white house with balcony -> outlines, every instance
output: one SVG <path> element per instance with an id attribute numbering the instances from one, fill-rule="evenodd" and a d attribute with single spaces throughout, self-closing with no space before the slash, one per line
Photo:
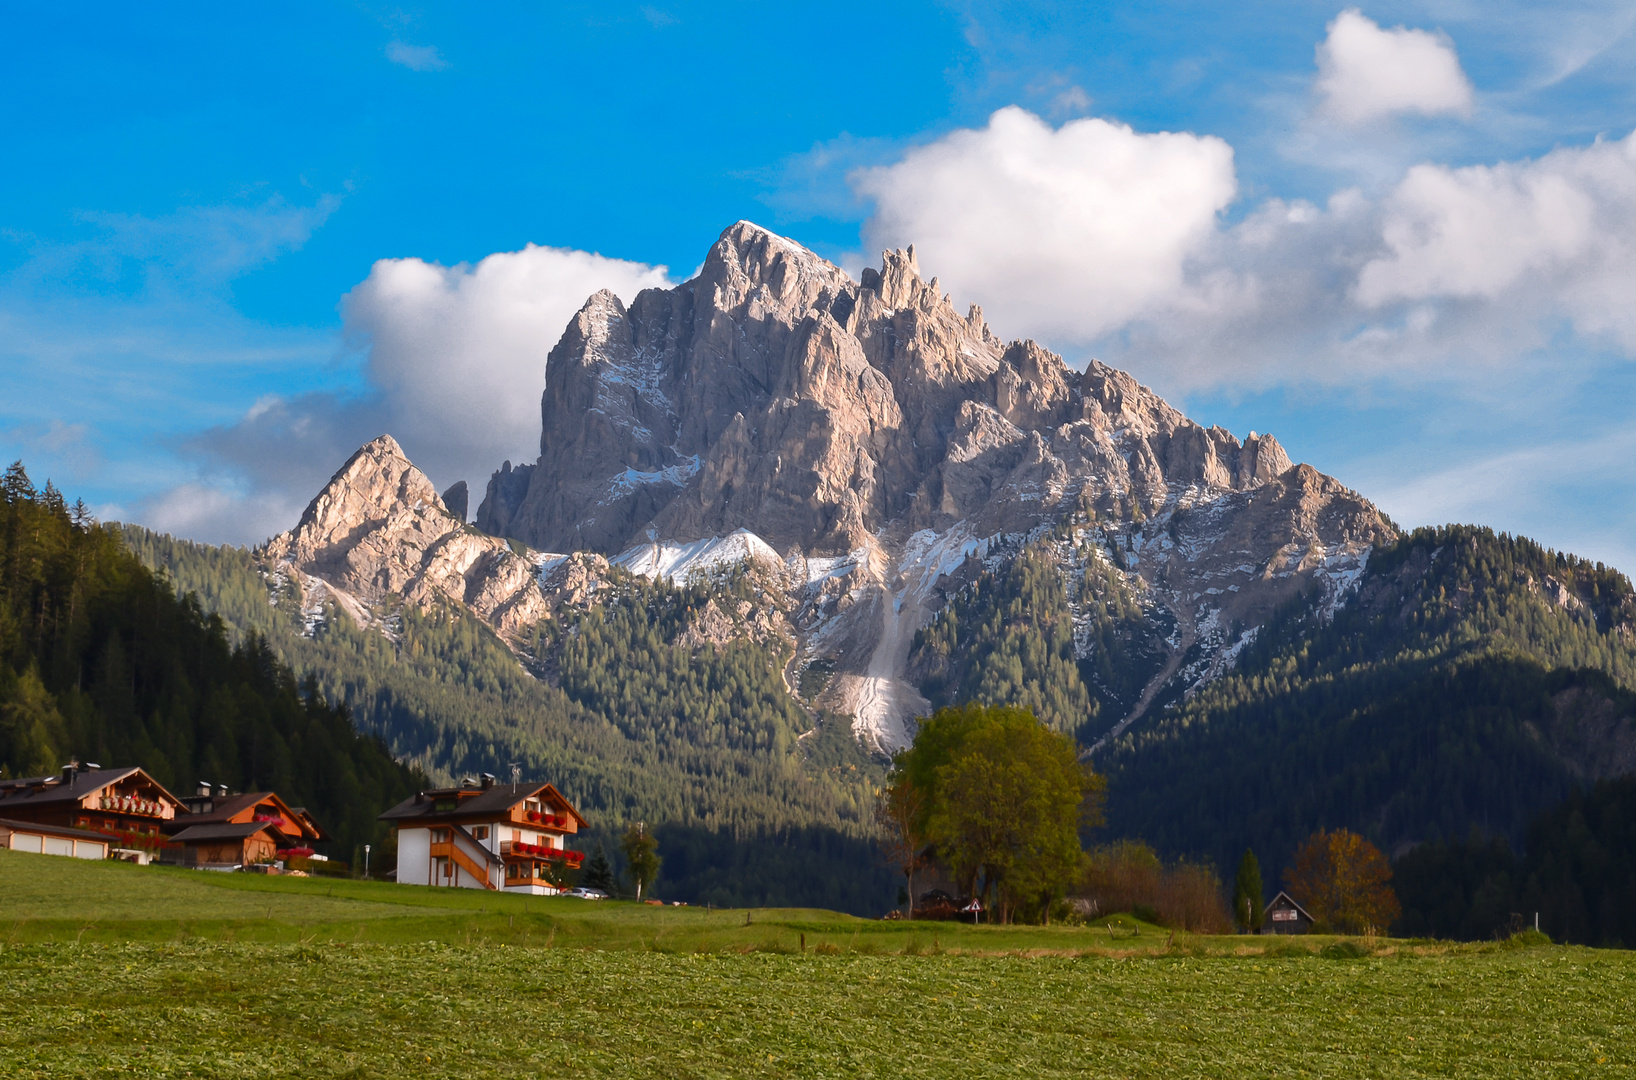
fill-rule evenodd
<path id="1" fill-rule="evenodd" d="M 551 895 L 566 889 L 565 872 L 580 867 L 584 855 L 570 846 L 571 838 L 589 823 L 550 783 L 500 784 L 487 774 L 480 780 L 468 780 L 459 787 L 420 792 L 379 816 L 395 827 L 397 844 L 397 881 L 408 884 Z"/>

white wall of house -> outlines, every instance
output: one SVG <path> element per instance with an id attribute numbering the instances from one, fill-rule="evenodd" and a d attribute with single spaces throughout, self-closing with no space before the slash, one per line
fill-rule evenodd
<path id="1" fill-rule="evenodd" d="M 47 854 L 93 860 L 107 859 L 109 845 L 103 842 L 80 840 L 18 830 L 6 831 L 0 845 L 11 850 Z"/>
<path id="2" fill-rule="evenodd" d="M 398 849 L 397 879 L 399 883 L 429 885 L 442 883 L 433 881 L 433 866 L 430 854 L 430 830 L 426 828 L 400 828 L 397 833 Z"/>
<path id="3" fill-rule="evenodd" d="M 405 827 L 398 830 L 398 881 L 402 883 L 484 889 L 486 884 L 451 860 L 447 862 L 447 877 L 441 860 L 432 859 L 430 852 L 432 831 L 430 827 Z M 497 856 L 501 856 L 503 843 L 514 842 L 562 849 L 565 845 L 561 834 L 516 826 L 501 820 L 487 824 L 487 835 L 478 836 L 482 823 L 463 826 L 479 844 Z M 508 891 L 553 892 L 535 887 L 506 886 L 503 869 L 491 868 L 492 881 Z"/>

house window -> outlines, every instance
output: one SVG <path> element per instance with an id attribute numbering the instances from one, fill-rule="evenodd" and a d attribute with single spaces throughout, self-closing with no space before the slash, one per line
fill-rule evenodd
<path id="1" fill-rule="evenodd" d="M 431 830 L 431 839 L 432 843 L 445 843 L 449 842 L 450 836 L 450 830 L 447 828 L 435 828 Z"/>
<path id="2" fill-rule="evenodd" d="M 471 831 L 474 838 L 478 840 L 485 840 L 489 838 L 489 826 L 484 825 L 480 826 L 474 826 Z"/>

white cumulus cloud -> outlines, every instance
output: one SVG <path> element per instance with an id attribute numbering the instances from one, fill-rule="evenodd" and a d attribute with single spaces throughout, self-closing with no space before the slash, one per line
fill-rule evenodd
<path id="1" fill-rule="evenodd" d="M 1454 169 L 1436 165 L 1415 166 L 1385 201 L 1381 228 L 1385 251 L 1361 267 L 1355 293 L 1362 304 L 1373 309 L 1399 301 L 1473 299 L 1542 316 L 1569 317 L 1581 333 L 1611 334 L 1627 352 L 1636 352 L 1636 231 L 1636 134 L 1617 141 L 1601 140 L 1587 147 L 1559 149 L 1533 160 Z"/>
<path id="2" fill-rule="evenodd" d="M 1378 377 L 1448 380 L 1528 363 L 1550 344 L 1602 347 L 1636 358 L 1636 192 L 1636 135 L 1553 151 L 1538 158 L 1459 168 L 1430 164 L 1416 165 L 1378 199 L 1347 189 L 1321 206 L 1268 200 L 1202 245 L 1189 262 L 1185 284 L 1152 305 L 1150 311 L 1097 344 L 1104 359 L 1134 366 L 1174 390 L 1222 384 L 1359 383 Z"/>
<path id="3" fill-rule="evenodd" d="M 364 388 L 353 396 L 327 392 L 261 398 L 234 423 L 209 429 L 183 444 L 201 467 L 201 479 L 167 491 L 145 503 L 141 520 L 199 539 L 254 543 L 293 524 L 301 509 L 355 449 L 382 433 L 391 433 L 441 490 L 462 478 L 472 487 L 474 511 L 490 474 L 503 460 L 532 461 L 539 455 L 540 411 L 548 353 L 589 295 L 606 288 L 630 302 L 643 288 L 671 286 L 666 269 L 580 251 L 531 245 L 519 251 L 492 254 L 474 265 L 444 266 L 414 258 L 382 259 L 342 300 L 344 341 L 364 354 Z"/>
<path id="4" fill-rule="evenodd" d="M 1441 34 L 1401 27 L 1384 29 L 1354 8 L 1345 10 L 1329 24 L 1327 38 L 1317 47 L 1318 75 L 1316 87 L 1324 114 L 1346 125 L 1362 124 L 1405 112 L 1422 115 L 1470 114 L 1474 94 L 1451 42 Z"/>
<path id="5" fill-rule="evenodd" d="M 1184 133 L 1145 134 L 1097 117 L 1071 121 L 1058 128 L 1014 105 L 995 112 L 982 130 L 961 129 L 909 152 L 895 164 L 858 171 L 851 177 L 856 190 L 875 204 L 863 234 L 875 248 L 915 244 L 920 263 L 965 299 L 981 303 L 1001 331 L 1085 342 L 1133 318 L 1182 284 L 1185 258 L 1214 230 L 1218 213 L 1233 200 L 1236 190 L 1232 148 L 1221 139 Z"/>
<path id="6" fill-rule="evenodd" d="M 532 460 L 537 454 L 547 354 L 590 294 L 605 288 L 629 301 L 644 288 L 672 286 L 665 268 L 610 258 L 588 252 L 531 245 L 519 251 L 489 255 L 475 265 L 444 267 L 413 258 L 380 260 L 342 302 L 346 339 L 367 349 L 368 381 L 383 395 L 394 434 L 411 455 L 450 480 L 465 478 L 479 488 L 503 459 Z"/>

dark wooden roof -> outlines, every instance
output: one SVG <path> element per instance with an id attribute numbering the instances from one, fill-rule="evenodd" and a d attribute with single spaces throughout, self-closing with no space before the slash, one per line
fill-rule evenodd
<path id="1" fill-rule="evenodd" d="M 77 770 L 71 774 L 71 780 L 65 784 L 61 773 L 42 776 L 0 781 L 0 811 L 11 806 L 42 806 L 68 802 L 75 802 L 109 785 L 139 773 L 144 781 L 151 784 L 173 803 L 180 805 L 180 801 L 138 767 L 131 767 Z"/>
<path id="2" fill-rule="evenodd" d="M 242 839 L 267 830 L 277 831 L 272 822 L 249 822 L 245 823 L 224 823 L 196 825 L 183 830 L 170 838 L 174 842 L 186 844 L 226 840 Z"/>
<path id="3" fill-rule="evenodd" d="M 454 821 L 469 818 L 491 818 L 505 815 L 513 808 L 530 798 L 539 797 L 565 809 L 582 827 L 588 827 L 588 821 L 550 783 L 525 783 L 516 785 L 496 784 L 488 788 L 441 789 L 421 792 L 379 815 L 379 820 L 407 823 Z M 456 800 L 455 807 L 441 811 L 433 809 L 439 800 Z"/>
<path id="4" fill-rule="evenodd" d="M 0 818 L 0 828 L 56 836 L 81 840 L 102 842 L 111 846 L 117 844 L 117 840 L 107 834 L 73 828 L 33 823 Z"/>
<path id="5" fill-rule="evenodd" d="M 314 818 L 303 809 L 291 808 L 274 792 L 254 792 L 212 799 L 212 809 L 205 813 L 178 813 L 170 824 L 174 827 L 190 827 L 226 822 L 232 817 L 265 801 L 272 801 L 280 814 L 304 832 L 311 830 L 314 834 L 310 839 L 326 841 L 329 837 Z"/>

